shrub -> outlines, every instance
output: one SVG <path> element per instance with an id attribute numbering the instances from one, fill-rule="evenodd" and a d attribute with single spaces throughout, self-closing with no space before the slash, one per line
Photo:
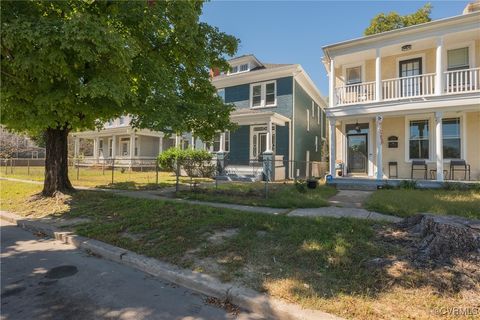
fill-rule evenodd
<path id="1" fill-rule="evenodd" d="M 306 181 L 300 179 L 295 181 L 295 187 L 298 192 L 302 193 L 306 193 L 307 189 Z"/>
<path id="2" fill-rule="evenodd" d="M 159 155 L 157 159 L 161 169 L 175 172 L 178 176 L 180 173 L 180 169 L 183 168 L 189 177 L 202 176 L 210 176 L 213 174 L 211 167 L 216 167 L 211 164 L 212 156 L 208 151 L 202 150 L 196 150 L 192 149 L 182 150 L 178 148 L 170 148 Z"/>
<path id="3" fill-rule="evenodd" d="M 416 189 L 417 187 L 417 182 L 414 180 L 402 180 L 399 185 L 400 188 L 403 189 Z"/>

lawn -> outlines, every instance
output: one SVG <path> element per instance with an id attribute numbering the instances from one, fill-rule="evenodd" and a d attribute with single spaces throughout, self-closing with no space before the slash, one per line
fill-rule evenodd
<path id="1" fill-rule="evenodd" d="M 480 219 L 480 190 L 457 191 L 449 190 L 418 190 L 396 189 L 394 190 L 379 190 L 375 192 L 369 197 L 364 205 L 368 210 L 404 217 L 410 216 L 419 213 L 431 213 L 441 215 L 455 215 Z"/>
<path id="2" fill-rule="evenodd" d="M 153 189 L 175 185 L 175 174 L 168 172 L 158 172 L 158 186 L 156 183 L 156 174 L 155 170 L 145 171 L 135 171 L 115 169 L 113 177 L 113 185 L 112 182 L 112 171 L 107 169 L 97 168 L 80 167 L 77 172 L 77 168 L 69 167 L 69 176 L 70 180 L 74 186 L 95 187 L 104 188 L 127 189 Z M 39 181 L 44 181 L 44 167 L 14 167 L 12 172 L 9 166 L 6 171 L 4 166 L 0 170 L 0 177 L 12 178 Z M 181 177 L 179 181 L 183 184 L 189 184 L 190 178 L 185 177 Z M 199 181 L 210 181 L 210 179 L 195 179 Z"/>
<path id="3" fill-rule="evenodd" d="M 184 267 L 211 274 L 225 281 L 236 282 L 310 308 L 316 308 L 344 317 L 358 319 L 407 319 L 453 319 L 454 317 L 432 313 L 435 308 L 464 307 L 477 306 L 479 293 L 457 285 L 455 290 L 449 290 L 459 278 L 451 273 L 439 274 L 419 269 L 412 265 L 405 264 L 380 267 L 372 267 L 370 261 L 375 258 L 402 256 L 405 250 L 393 242 L 383 241 L 378 232 L 388 230 L 392 225 L 363 220 L 326 218 L 310 219 L 252 213 L 157 200 L 135 199 L 98 191 L 80 191 L 62 198 L 32 200 L 31 196 L 40 190 L 41 186 L 0 180 L 1 195 L 1 209 L 13 211 L 23 215 L 40 216 L 51 214 L 67 218 L 84 218 L 83 223 L 74 227 L 77 233 L 94 238 Z"/>
<path id="4" fill-rule="evenodd" d="M 181 198 L 206 201 L 230 203 L 257 206 L 263 206 L 279 208 L 305 208 L 329 206 L 328 198 L 336 194 L 336 189 L 332 187 L 321 184 L 315 189 L 306 189 L 302 192 L 298 191 L 294 184 L 290 183 L 268 183 L 268 196 L 265 198 L 265 183 L 258 182 L 256 183 L 223 183 L 218 185 L 218 187 L 212 186 L 199 187 L 194 190 L 181 191 L 176 195 Z"/>

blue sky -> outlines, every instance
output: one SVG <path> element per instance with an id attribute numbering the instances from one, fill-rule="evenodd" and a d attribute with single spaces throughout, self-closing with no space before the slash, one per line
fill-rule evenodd
<path id="1" fill-rule="evenodd" d="M 205 3 L 201 20 L 220 28 L 221 31 L 234 35 L 241 40 L 238 55 L 254 53 L 260 61 L 271 63 L 300 63 L 308 73 L 323 95 L 328 94 L 328 82 L 325 70 L 321 63 L 322 52 L 321 47 L 325 45 L 362 36 L 364 30 L 375 15 L 381 12 L 396 11 L 401 14 L 412 13 L 424 5 L 428 1 L 338 1 L 214 1 Z M 468 1 L 459 1 L 429 1 L 433 7 L 431 16 L 433 20 L 461 14 Z"/>

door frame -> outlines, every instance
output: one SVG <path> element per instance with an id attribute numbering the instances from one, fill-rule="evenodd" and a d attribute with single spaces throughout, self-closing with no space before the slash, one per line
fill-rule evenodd
<path id="1" fill-rule="evenodd" d="M 258 124 L 254 125 L 250 125 L 249 146 L 249 154 L 250 160 L 259 159 L 260 154 L 258 154 L 258 150 L 257 149 L 257 154 L 256 158 L 253 154 L 253 144 L 254 136 L 256 136 L 257 142 L 257 148 L 259 148 L 260 144 L 259 136 L 264 133 L 265 135 L 268 131 L 267 128 L 267 124 Z M 272 143 L 275 148 L 276 146 L 276 141 L 273 139 L 276 139 L 276 125 L 272 123 Z M 262 130 L 255 130 L 253 129 L 258 128 L 260 127 L 264 127 L 264 129 Z"/>
<path id="2" fill-rule="evenodd" d="M 364 175 L 362 174 L 368 175 L 368 171 L 369 163 L 368 165 L 369 159 L 369 134 L 367 133 L 355 133 L 353 134 L 347 134 L 346 137 L 346 158 L 349 159 L 349 137 L 352 136 L 364 136 L 366 145 L 365 151 L 366 151 L 365 157 L 366 161 L 365 162 L 364 171 L 362 172 L 351 172 L 350 167 L 350 161 L 347 161 L 347 174 L 357 174 Z"/>

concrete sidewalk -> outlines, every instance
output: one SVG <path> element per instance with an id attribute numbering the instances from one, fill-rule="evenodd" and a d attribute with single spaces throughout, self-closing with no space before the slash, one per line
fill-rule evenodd
<path id="1" fill-rule="evenodd" d="M 113 189 L 103 189 L 88 187 L 79 187 L 74 187 L 79 190 L 87 190 L 101 192 L 108 192 L 123 196 L 134 198 L 170 201 L 195 205 L 201 205 L 219 208 L 223 208 L 241 211 L 277 215 L 282 215 L 311 218 L 316 217 L 351 218 L 364 219 L 368 219 L 378 221 L 397 222 L 402 220 L 401 218 L 370 211 L 359 208 L 355 205 L 348 207 L 328 207 L 310 208 L 292 209 L 253 206 L 214 202 L 191 200 L 176 198 L 165 197 L 161 190 L 140 190 L 136 191 Z M 0 177 L 0 180 L 7 180 L 27 183 L 42 184 L 42 182 L 27 180 Z M 341 193 L 344 204 L 346 202 L 346 195 Z"/>

